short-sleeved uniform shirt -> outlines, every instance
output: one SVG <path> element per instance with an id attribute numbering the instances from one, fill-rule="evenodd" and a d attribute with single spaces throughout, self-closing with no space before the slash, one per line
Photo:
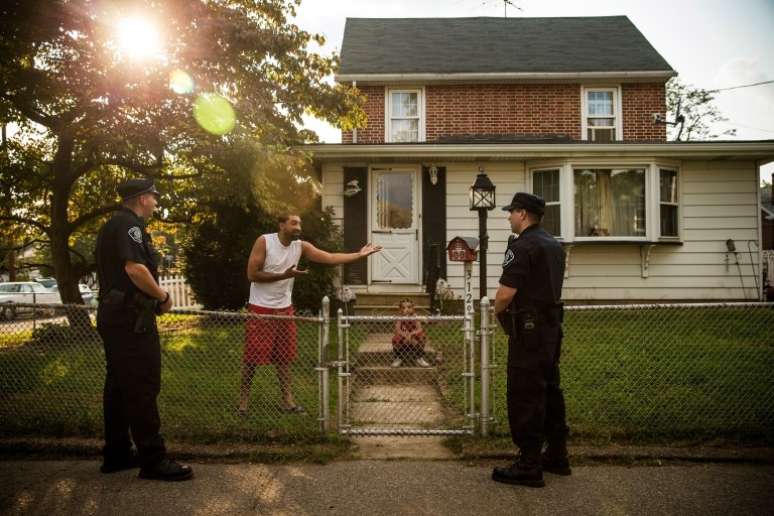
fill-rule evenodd
<path id="1" fill-rule="evenodd" d="M 565 254 L 560 243 L 540 226 L 533 225 L 523 231 L 519 237 L 510 241 L 502 263 L 503 271 L 499 283 L 518 290 L 511 305 L 517 308 L 524 307 L 541 307 L 555 305 L 560 302 L 565 266 Z"/>
<path id="2" fill-rule="evenodd" d="M 134 294 L 137 290 L 125 271 L 125 265 L 128 260 L 145 265 L 150 271 L 154 278 L 158 281 L 158 273 L 159 255 L 153 247 L 150 236 L 145 229 L 145 222 L 128 208 L 122 208 L 101 228 L 97 240 L 95 253 L 96 257 L 98 278 L 101 296 L 113 289 L 117 289 L 129 295 Z"/>

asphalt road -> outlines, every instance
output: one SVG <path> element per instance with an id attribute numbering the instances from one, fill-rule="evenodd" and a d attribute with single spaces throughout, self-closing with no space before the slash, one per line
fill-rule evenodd
<path id="1" fill-rule="evenodd" d="M 341 461 L 326 465 L 194 464 L 195 478 L 190 482 L 168 483 L 138 479 L 134 470 L 104 476 L 98 472 L 99 462 L 71 461 L 0 461 L 0 515 L 34 514 L 45 515 L 66 514 L 142 515 L 291 514 L 381 515 L 396 514 L 510 515 L 515 514 L 542 515 L 771 515 L 774 504 L 774 466 L 734 464 L 687 464 L 652 466 L 587 465 L 575 468 L 572 477 L 547 476 L 547 486 L 541 490 L 497 484 L 489 479 L 492 463 L 467 463 L 456 461 Z"/>

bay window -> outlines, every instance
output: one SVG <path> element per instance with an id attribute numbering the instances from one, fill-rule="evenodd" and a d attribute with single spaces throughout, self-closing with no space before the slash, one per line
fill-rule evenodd
<path id="1" fill-rule="evenodd" d="M 560 193 L 560 171 L 558 168 L 547 170 L 537 170 L 532 173 L 532 190 L 534 194 L 543 198 L 546 202 L 544 218 L 542 224 L 544 229 L 551 234 L 557 237 L 561 235 L 561 216 Z"/>
<path id="2" fill-rule="evenodd" d="M 575 199 L 575 237 L 645 237 L 645 197 L 646 185 L 644 168 L 618 169 L 574 169 Z"/>
<path id="3" fill-rule="evenodd" d="M 661 168 L 659 171 L 659 195 L 660 237 L 678 237 L 678 194 L 677 171 L 675 170 Z"/>
<path id="4" fill-rule="evenodd" d="M 679 163 L 663 162 L 654 158 L 644 161 L 607 159 L 596 162 L 584 159 L 529 163 L 527 179 L 531 192 L 543 198 L 547 204 L 542 224 L 545 230 L 566 243 L 622 243 L 643 244 L 662 240 L 679 243 L 680 232 L 679 183 Z"/>

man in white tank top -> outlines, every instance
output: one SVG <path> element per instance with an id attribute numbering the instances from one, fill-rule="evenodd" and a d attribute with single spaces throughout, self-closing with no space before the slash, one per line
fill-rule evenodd
<path id="1" fill-rule="evenodd" d="M 333 265 L 352 263 L 381 250 L 381 246 L 366 245 L 356 253 L 329 253 L 299 239 L 301 232 L 301 220 L 298 215 L 284 214 L 278 217 L 278 232 L 259 236 L 254 244 L 247 264 L 247 276 L 251 283 L 248 310 L 255 314 L 293 316 L 292 291 L 295 277 L 306 275 L 309 271 L 296 269 L 301 256 L 312 262 Z M 295 321 L 288 319 L 251 318 L 246 321 L 241 394 L 239 408 L 240 415 L 247 413 L 250 389 L 256 366 L 271 364 L 275 365 L 282 398 L 279 409 L 284 412 L 304 414 L 305 410 L 295 402 L 291 387 L 290 365 L 297 357 Z"/>

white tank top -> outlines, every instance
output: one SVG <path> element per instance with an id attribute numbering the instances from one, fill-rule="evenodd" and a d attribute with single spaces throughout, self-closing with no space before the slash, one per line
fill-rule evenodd
<path id="1" fill-rule="evenodd" d="M 297 266 L 302 252 L 302 240 L 293 240 L 289 246 L 284 246 L 278 237 L 277 233 L 263 235 L 266 243 L 266 256 L 262 270 L 268 272 L 281 273 L 293 266 Z M 277 281 L 263 283 L 251 282 L 249 303 L 266 308 L 279 309 L 289 307 L 292 303 L 292 293 L 294 277 Z"/>

